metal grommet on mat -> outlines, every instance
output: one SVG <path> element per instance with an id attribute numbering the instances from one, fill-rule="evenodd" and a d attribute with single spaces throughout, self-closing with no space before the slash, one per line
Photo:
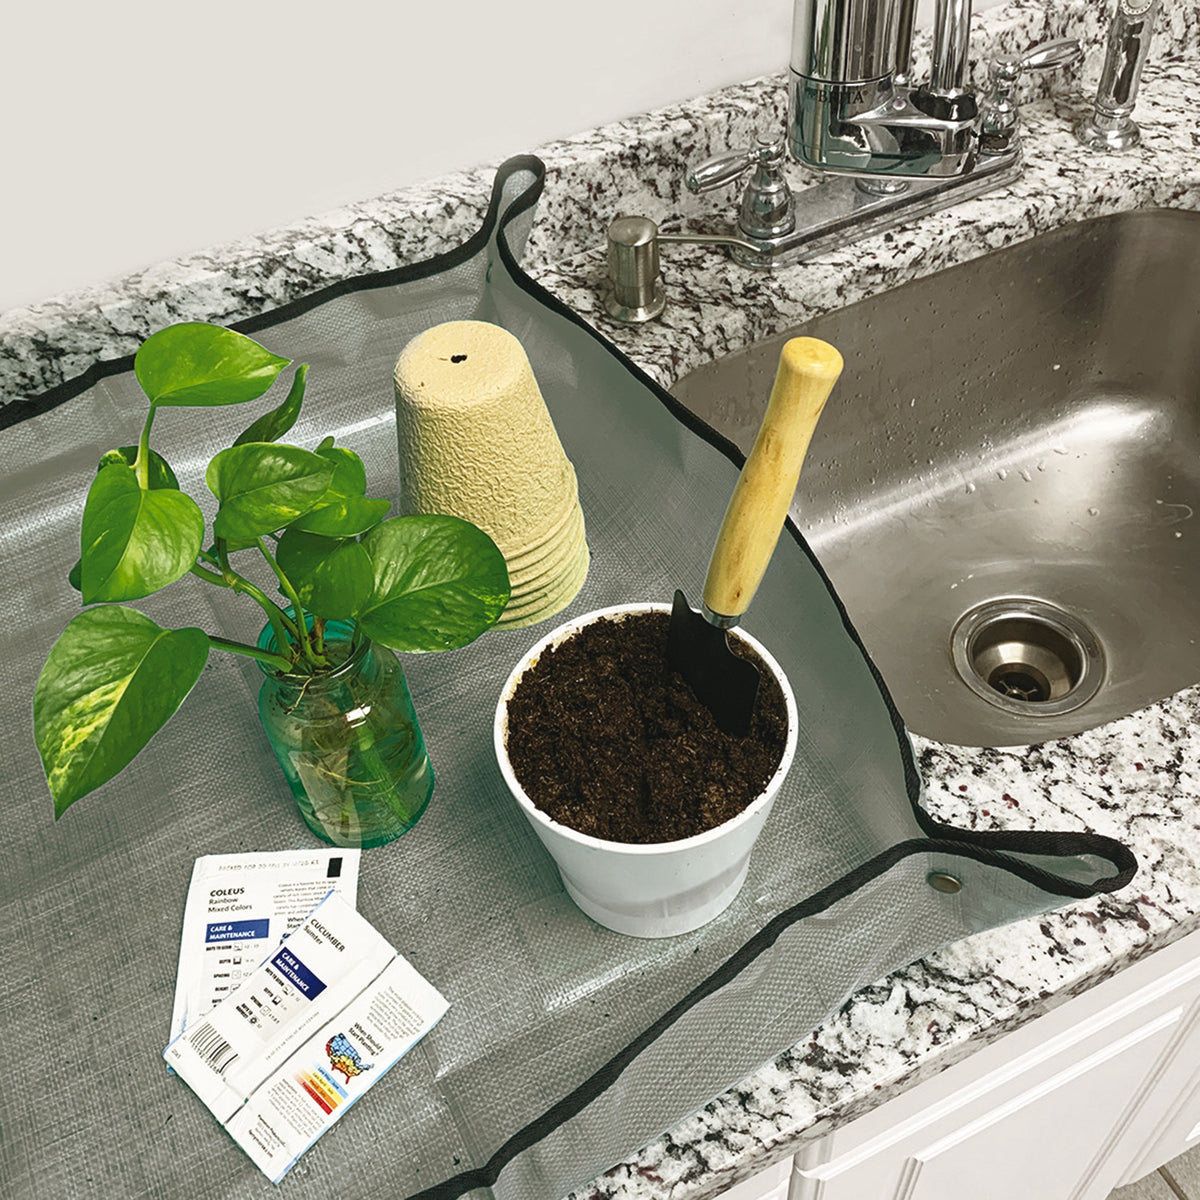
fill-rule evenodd
<path id="1" fill-rule="evenodd" d="M 955 894 L 962 890 L 962 883 L 958 878 L 945 872 L 933 871 L 927 875 L 927 882 L 934 890 L 946 894 Z"/>

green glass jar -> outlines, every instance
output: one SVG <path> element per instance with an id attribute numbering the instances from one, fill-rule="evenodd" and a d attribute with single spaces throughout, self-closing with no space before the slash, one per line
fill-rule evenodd
<path id="1" fill-rule="evenodd" d="M 403 671 L 394 653 L 357 633 L 353 624 L 329 621 L 323 630 L 326 650 L 335 665 L 315 674 L 285 673 L 259 662 L 265 677 L 259 697 L 260 718 L 308 827 L 320 838 L 337 846 L 366 848 L 386 844 L 412 827 L 426 807 L 435 781 Z M 273 652 L 277 646 L 269 625 L 259 637 L 259 647 Z"/>

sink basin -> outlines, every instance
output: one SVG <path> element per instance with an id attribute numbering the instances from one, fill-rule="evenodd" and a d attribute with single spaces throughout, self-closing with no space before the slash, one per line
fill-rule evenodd
<path id="1" fill-rule="evenodd" d="M 791 511 L 837 590 L 911 730 L 942 741 L 980 746 L 1036 743 L 1096 726 L 1167 696 L 1200 680 L 1200 378 L 1200 213 L 1148 209 L 1073 225 L 862 301 L 694 371 L 676 384 L 675 395 L 705 421 L 748 450 L 766 403 L 782 342 L 800 333 L 822 338 L 839 347 L 847 363 L 812 443 Z"/>

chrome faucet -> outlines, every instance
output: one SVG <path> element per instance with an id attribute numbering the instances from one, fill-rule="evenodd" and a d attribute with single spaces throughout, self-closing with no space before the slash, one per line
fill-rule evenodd
<path id="1" fill-rule="evenodd" d="M 701 193 L 747 178 L 735 229 L 724 235 L 661 234 L 647 217 L 621 217 L 609 228 L 607 310 L 617 321 L 649 321 L 662 310 L 658 244 L 680 242 L 726 246 L 742 265 L 771 270 L 809 258 L 1013 181 L 1022 169 L 1016 89 L 1022 71 L 1064 67 L 1083 55 L 1077 39 L 1060 39 L 1018 55 L 1000 55 L 990 62 L 986 94 L 978 100 L 967 79 L 971 0 L 936 0 L 932 63 L 927 82 L 911 82 L 911 49 L 916 0 L 795 0 L 787 135 L 761 135 L 752 147 L 720 155 L 696 166 L 685 179 L 690 190 Z M 819 174 L 820 181 L 793 194 L 784 173 L 788 150 L 795 160 Z M 1155 6 L 1160 0 L 1117 0 L 1125 6 Z"/>
<path id="2" fill-rule="evenodd" d="M 1140 130 L 1131 115 L 1136 100 L 1141 74 L 1148 52 L 1160 0 L 1117 0 L 1107 40 L 1105 60 L 1092 113 L 1075 129 L 1078 140 L 1090 149 L 1106 151 L 1121 151 L 1140 144 Z"/>
<path id="3" fill-rule="evenodd" d="M 782 137 L 760 136 L 754 146 L 710 158 L 688 173 L 687 188 L 702 193 L 747 178 L 735 229 L 726 234 L 666 234 L 645 216 L 618 217 L 609 227 L 605 310 L 617 321 L 636 323 L 654 319 L 666 304 L 659 273 L 659 244 L 686 243 L 726 247 L 743 266 L 773 270 L 836 248 L 1012 181 L 1022 170 L 1017 84 L 1023 72 L 1065 66 L 1083 55 L 1077 39 L 1048 42 L 1021 55 L 1000 55 L 990 61 L 986 94 L 980 103 L 965 85 L 965 32 L 971 0 L 939 0 L 935 45 L 940 50 L 928 83 L 914 88 L 907 81 L 913 0 L 797 0 L 798 24 L 796 42 L 804 69 L 839 75 L 834 81 L 792 69 L 790 143 L 795 158 L 821 171 L 822 181 L 793 194 L 785 175 L 786 147 Z"/>
<path id="4" fill-rule="evenodd" d="M 915 9 L 914 0 L 795 0 L 790 77 L 790 147 L 798 162 L 826 172 L 850 172 L 921 178 L 963 175 L 973 168 L 978 151 L 977 104 L 966 78 L 972 0 L 937 0 L 929 82 L 915 87 L 908 85 L 909 58 Z"/>

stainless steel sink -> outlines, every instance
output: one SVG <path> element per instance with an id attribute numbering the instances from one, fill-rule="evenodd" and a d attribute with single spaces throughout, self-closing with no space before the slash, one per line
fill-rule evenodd
<path id="1" fill-rule="evenodd" d="M 840 348 L 847 364 L 814 438 L 791 512 L 831 578 L 912 731 L 967 746 L 1026 744 L 1074 733 L 1123 715 L 1200 681 L 1200 301 L 1200 214 L 1151 209 L 1069 226 L 848 307 L 690 373 L 673 391 L 686 406 L 746 449 L 759 423 L 783 340 L 801 333 L 823 338 Z"/>

